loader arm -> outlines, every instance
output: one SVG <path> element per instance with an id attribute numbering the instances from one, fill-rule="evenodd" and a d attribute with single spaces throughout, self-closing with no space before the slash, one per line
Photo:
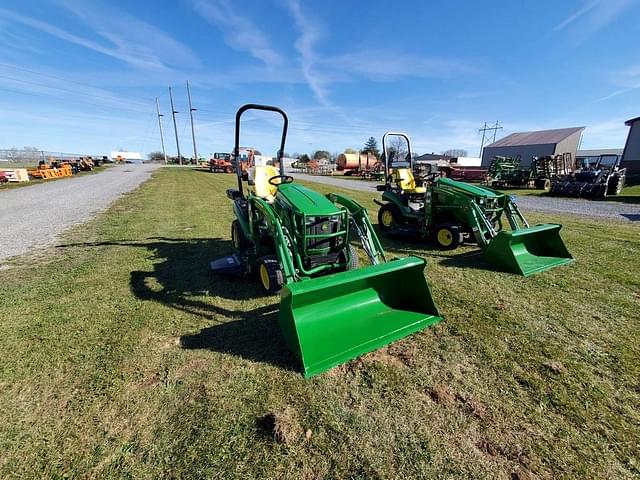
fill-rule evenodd
<path id="1" fill-rule="evenodd" d="M 299 277 L 292 259 L 291 253 L 287 248 L 292 245 L 290 238 L 285 234 L 280 221 L 269 204 L 264 200 L 257 197 L 253 197 L 252 202 L 254 206 L 262 215 L 274 241 L 275 250 L 283 271 L 285 283 L 295 282 Z"/>
<path id="2" fill-rule="evenodd" d="M 354 227 L 360 239 L 362 246 L 373 265 L 375 265 L 386 262 L 385 252 L 377 236 L 369 219 L 365 208 L 355 201 L 347 197 L 334 193 L 329 193 L 326 197 L 333 202 L 346 208 L 349 212 Z"/>

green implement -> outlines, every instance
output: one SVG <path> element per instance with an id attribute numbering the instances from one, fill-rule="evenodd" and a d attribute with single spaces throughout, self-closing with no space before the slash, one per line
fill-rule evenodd
<path id="1" fill-rule="evenodd" d="M 309 377 L 418 331 L 441 320 L 430 294 L 423 272 L 426 261 L 415 256 L 389 262 L 360 269 L 297 282 L 288 285 L 283 289 L 279 317 L 280 325 L 289 347 L 301 361 L 305 377 Z"/>
<path id="2" fill-rule="evenodd" d="M 280 167 L 248 165 L 248 189 L 244 189 L 241 169 L 236 161 L 238 188 L 227 190 L 236 217 L 231 226 L 231 236 L 237 254 L 211 262 L 214 271 L 258 277 L 267 294 L 280 293 L 279 323 L 287 344 L 299 360 L 305 377 L 310 377 L 417 331 L 441 320 L 424 276 L 425 260 L 416 257 L 388 260 L 363 207 L 349 198 L 336 194 L 323 195 L 307 187 L 294 183 L 293 177 L 286 175 L 282 163 L 288 120 L 284 112 L 276 107 L 249 104 L 241 107 L 236 116 L 236 131 L 234 159 L 238 158 L 240 118 L 243 112 L 252 109 L 272 111 L 280 114 L 285 122 L 277 162 Z M 359 259 L 350 241 L 358 239 L 371 265 L 364 268 L 358 268 Z"/>
<path id="3" fill-rule="evenodd" d="M 565 265 L 574 261 L 559 235 L 561 225 L 553 224 L 541 224 L 521 230 L 499 232 L 486 247 L 483 254 L 485 260 L 501 267 L 505 270 L 527 276 L 553 268 L 557 266 Z"/>
<path id="4" fill-rule="evenodd" d="M 573 262 L 572 258 L 559 235 L 561 225 L 551 224 L 529 225 L 512 197 L 487 186 L 475 185 L 433 175 L 417 180 L 413 174 L 413 160 L 410 141 L 407 134 L 388 132 L 383 137 L 383 161 L 385 166 L 386 182 L 377 189 L 383 192 L 378 215 L 379 226 L 383 231 L 415 233 L 420 237 L 434 239 L 442 248 L 454 249 L 467 241 L 474 242 L 482 249 L 484 259 L 503 270 L 526 276 Z M 387 140 L 391 135 L 399 138 L 388 149 Z M 510 230 L 503 229 L 505 220 Z"/>

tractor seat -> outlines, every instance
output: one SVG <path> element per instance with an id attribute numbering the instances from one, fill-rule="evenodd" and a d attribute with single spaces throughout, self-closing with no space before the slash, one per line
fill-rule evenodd
<path id="1" fill-rule="evenodd" d="M 406 168 L 398 168 L 393 170 L 393 180 L 399 188 L 408 194 L 422 194 L 426 192 L 426 188 L 416 186 L 415 179 L 410 169 Z"/>
<path id="2" fill-rule="evenodd" d="M 278 190 L 277 186 L 269 184 L 269 179 L 280 174 L 274 166 L 253 166 L 249 172 L 249 180 L 253 182 L 255 195 L 264 199 L 271 204 L 274 200 Z"/>

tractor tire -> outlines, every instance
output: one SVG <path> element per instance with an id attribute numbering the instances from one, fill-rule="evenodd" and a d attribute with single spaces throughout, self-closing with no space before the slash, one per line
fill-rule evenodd
<path id="1" fill-rule="evenodd" d="M 349 250 L 350 260 L 345 267 L 345 271 L 354 270 L 359 267 L 359 259 L 356 251 L 353 246 L 349 244 L 349 245 L 345 248 Z M 343 252 L 340 256 L 340 260 L 343 261 L 345 260 Z"/>
<path id="2" fill-rule="evenodd" d="M 444 249 L 451 250 L 458 248 L 463 243 L 464 239 L 463 233 L 461 229 L 458 225 L 450 224 L 441 224 L 435 228 L 435 239 L 439 246 Z"/>
<path id="3" fill-rule="evenodd" d="M 391 203 L 386 203 L 382 206 L 381 206 L 378 212 L 378 224 L 380 228 L 383 232 L 388 232 L 392 230 L 397 225 L 401 223 L 402 215 L 399 209 L 395 204 Z"/>
<path id="4" fill-rule="evenodd" d="M 258 271 L 260 282 L 266 293 L 271 295 L 274 294 L 280 290 L 284 284 L 284 275 L 280 263 L 275 255 L 262 256 L 258 261 Z"/>
<path id="5" fill-rule="evenodd" d="M 235 219 L 232 223 L 231 228 L 231 236 L 233 245 L 239 252 L 243 252 L 252 246 L 252 242 L 247 238 L 244 232 L 241 227 L 239 220 Z"/>
<path id="6" fill-rule="evenodd" d="M 607 187 L 607 192 L 606 196 L 615 196 L 620 194 L 624 186 L 626 180 L 625 175 L 615 175 L 610 178 Z"/>

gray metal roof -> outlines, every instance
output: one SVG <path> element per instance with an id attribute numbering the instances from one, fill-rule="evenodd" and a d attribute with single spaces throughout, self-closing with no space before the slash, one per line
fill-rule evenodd
<path id="1" fill-rule="evenodd" d="M 592 149 L 578 150 L 575 157 L 593 157 L 603 155 L 622 155 L 623 151 L 623 148 L 611 148 L 607 149 Z"/>
<path id="2" fill-rule="evenodd" d="M 585 127 L 574 127 L 568 128 L 525 132 L 513 133 L 487 146 L 486 148 L 494 147 L 513 146 L 551 144 L 556 144 L 564 140 L 570 136 L 585 129 Z"/>

